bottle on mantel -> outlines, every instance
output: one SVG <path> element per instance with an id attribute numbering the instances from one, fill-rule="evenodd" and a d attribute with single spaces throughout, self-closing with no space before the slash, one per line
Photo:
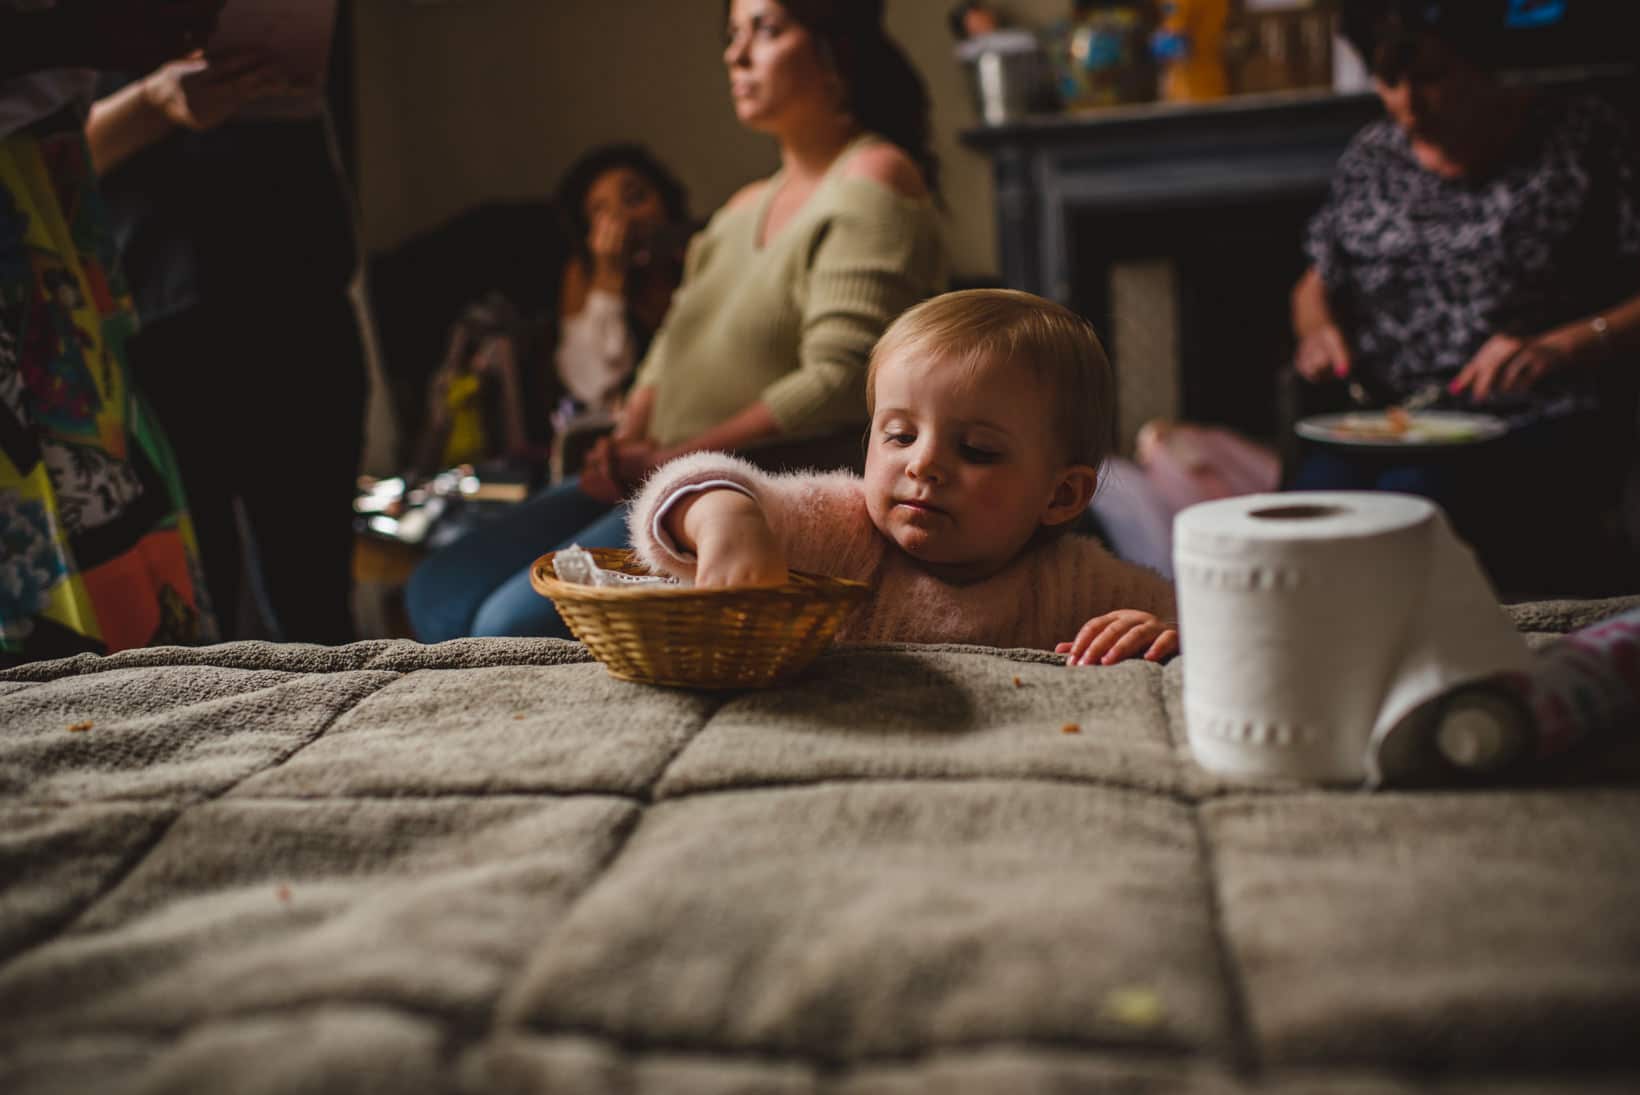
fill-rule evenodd
<path id="1" fill-rule="evenodd" d="M 1228 94 L 1228 79 L 1224 53 L 1226 26 L 1230 11 L 1230 0 L 1162 0 L 1158 7 L 1160 23 L 1151 41 L 1152 52 L 1161 69 L 1158 87 L 1160 100 L 1174 102 L 1197 102 L 1221 98 Z"/>

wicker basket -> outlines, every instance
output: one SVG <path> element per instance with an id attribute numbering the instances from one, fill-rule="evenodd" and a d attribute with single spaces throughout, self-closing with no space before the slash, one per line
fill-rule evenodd
<path id="1" fill-rule="evenodd" d="M 705 689 L 740 689 L 770 686 L 794 677 L 828 645 L 850 610 L 864 598 L 868 587 L 863 583 L 797 572 L 782 586 L 706 589 L 645 584 L 628 588 L 584 585 L 557 579 L 551 552 L 532 564 L 532 588 L 551 599 L 571 630 L 615 677 L 647 683 Z M 648 573 L 627 550 L 589 549 L 600 568 L 634 574 Z"/>

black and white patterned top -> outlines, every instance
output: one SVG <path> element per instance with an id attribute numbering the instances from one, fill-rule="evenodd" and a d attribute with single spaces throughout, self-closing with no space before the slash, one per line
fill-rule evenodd
<path id="1" fill-rule="evenodd" d="M 1606 308 L 1640 291 L 1640 173 L 1634 140 L 1623 117 L 1597 97 L 1581 96 L 1537 98 L 1514 156 L 1486 179 L 1444 179 L 1417 164 L 1407 135 L 1388 119 L 1370 124 L 1356 136 L 1337 164 L 1328 199 L 1309 227 L 1305 250 L 1325 283 L 1334 313 L 1352 346 L 1357 370 L 1393 396 L 1403 397 L 1432 380 L 1448 381 L 1497 333 L 1536 334 Z M 1524 406 L 1495 406 L 1512 417 L 1552 414 L 1591 405 L 1597 378 L 1585 372 L 1556 387 L 1533 392 Z"/>

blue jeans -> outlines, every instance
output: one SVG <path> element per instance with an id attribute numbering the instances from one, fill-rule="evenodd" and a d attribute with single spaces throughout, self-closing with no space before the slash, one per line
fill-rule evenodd
<path id="1" fill-rule="evenodd" d="M 1288 488 L 1301 491 L 1350 490 L 1387 491 L 1417 495 L 1430 499 L 1443 507 L 1456 525 L 1467 525 L 1462 516 L 1466 502 L 1474 502 L 1473 497 L 1466 497 L 1465 486 L 1485 483 L 1485 478 L 1476 476 L 1476 469 L 1461 459 L 1423 463 L 1385 457 L 1376 453 L 1363 454 L 1317 447 L 1307 453 Z"/>
<path id="2" fill-rule="evenodd" d="M 580 492 L 577 479 L 569 479 L 536 495 L 430 556 L 416 568 L 406 589 L 406 609 L 416 637 L 428 643 L 469 636 L 527 636 L 572 637 L 550 600 L 532 589 L 528 567 L 542 554 L 577 543 L 584 547 L 629 547 L 625 504 L 610 507 Z"/>

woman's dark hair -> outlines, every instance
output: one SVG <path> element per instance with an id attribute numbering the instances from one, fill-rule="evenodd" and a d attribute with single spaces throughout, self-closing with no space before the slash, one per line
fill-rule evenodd
<path id="1" fill-rule="evenodd" d="M 669 223 L 680 224 L 689 222 L 687 191 L 675 175 L 643 146 L 635 143 L 617 143 L 597 147 L 582 155 L 565 173 L 556 189 L 555 202 L 565 223 L 572 248 L 585 259 L 590 225 L 585 208 L 587 194 L 597 179 L 611 169 L 626 168 L 645 178 L 656 190 L 666 211 Z"/>
<path id="2" fill-rule="evenodd" d="M 938 192 L 939 165 L 930 145 L 930 99 L 924 81 L 896 42 L 882 28 L 883 0 L 779 0 L 781 7 L 815 38 L 822 52 L 835 67 L 846 89 L 848 110 L 861 125 L 898 146 L 917 164 L 930 191 Z"/>
<path id="3" fill-rule="evenodd" d="M 1342 0 L 1339 12 L 1339 30 L 1373 74 L 1387 84 L 1394 85 L 1404 78 L 1418 56 L 1420 41 L 1427 36 L 1437 39 L 1452 53 L 1485 72 L 1494 73 L 1504 64 L 1503 5 L 1479 0 Z"/>

